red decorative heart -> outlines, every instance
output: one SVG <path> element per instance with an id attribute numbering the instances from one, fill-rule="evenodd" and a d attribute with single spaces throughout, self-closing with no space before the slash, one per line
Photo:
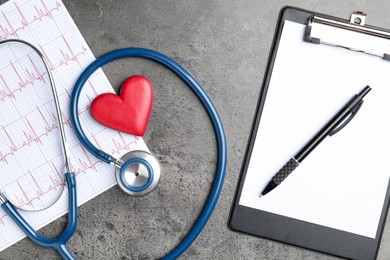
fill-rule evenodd
<path id="1" fill-rule="evenodd" d="M 146 78 L 142 76 L 132 76 L 123 83 L 121 88 L 120 95 L 109 93 L 101 94 L 94 99 L 91 105 L 91 114 L 97 121 L 106 126 L 123 132 L 139 136 L 143 136 L 146 130 L 152 107 L 154 91 L 151 82 Z"/>

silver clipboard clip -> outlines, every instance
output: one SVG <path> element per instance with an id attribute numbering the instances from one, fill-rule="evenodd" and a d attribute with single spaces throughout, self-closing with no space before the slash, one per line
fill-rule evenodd
<path id="1" fill-rule="evenodd" d="M 318 15 L 314 15 L 309 18 L 306 28 L 304 37 L 304 41 L 319 44 L 324 44 L 344 48 L 353 51 L 360 52 L 381 57 L 390 61 L 390 30 L 374 27 L 369 25 L 365 25 L 366 14 L 362 12 L 356 11 L 352 13 L 349 21 L 335 18 L 329 18 Z"/>

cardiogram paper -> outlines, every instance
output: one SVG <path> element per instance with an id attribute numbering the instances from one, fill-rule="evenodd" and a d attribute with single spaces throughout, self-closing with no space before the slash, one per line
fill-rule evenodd
<path id="1" fill-rule="evenodd" d="M 46 72 L 39 69 L 34 59 L 27 55 L 16 60 L 11 60 L 12 53 L 5 53 L 2 50 L 1 55 L 5 65 L 0 68 L 0 157 L 0 188 L 22 208 L 33 208 L 39 206 L 40 201 L 62 189 L 64 185 L 61 175 L 63 169 L 57 165 L 62 159 L 59 147 L 60 143 L 59 134 L 50 88 L 44 84 Z M 94 56 L 70 16 L 61 0 L 17 0 L 7 2 L 0 7 L 0 40 L 16 38 L 25 40 L 33 44 L 44 53 L 48 61 L 50 69 L 54 76 L 61 105 L 65 129 L 70 149 L 72 167 L 77 176 L 78 200 L 79 205 L 85 202 L 116 184 L 112 167 L 98 160 L 82 147 L 73 132 L 69 118 L 69 106 L 70 94 L 74 84 L 81 72 L 94 60 Z M 100 93 L 114 91 L 103 73 L 100 69 L 88 81 L 81 94 L 79 112 L 84 131 L 92 142 L 117 158 L 131 150 L 148 150 L 141 138 L 108 129 L 92 120 L 89 113 L 89 106 L 92 99 Z M 34 228 L 39 229 L 67 212 L 68 207 L 67 190 L 55 205 L 38 213 L 20 211 Z M 0 251 L 23 238 L 24 234 L 0 208 Z"/>
<path id="2" fill-rule="evenodd" d="M 372 238 L 376 237 L 379 222 L 389 181 L 390 171 L 388 164 L 390 152 L 390 123 L 389 119 L 390 103 L 390 90 L 388 78 L 390 67 L 390 62 L 377 57 L 327 45 L 307 43 L 303 41 L 305 25 L 285 21 L 283 30 L 253 150 L 247 172 L 239 204 L 245 206 L 345 231 Z M 347 126 L 334 136 L 326 138 L 279 187 L 259 199 L 258 196 L 275 173 L 311 139 L 324 124 L 356 94 L 367 85 L 371 86 L 371 90 L 364 99 L 364 103 L 357 115 Z M 382 39 L 377 38 L 378 46 L 382 46 Z"/>

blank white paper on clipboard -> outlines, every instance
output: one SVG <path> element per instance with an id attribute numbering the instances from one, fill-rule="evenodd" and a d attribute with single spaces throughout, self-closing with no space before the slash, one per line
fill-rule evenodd
<path id="1" fill-rule="evenodd" d="M 368 237 L 375 238 L 389 180 L 390 172 L 388 165 L 390 150 L 390 122 L 388 118 L 390 111 L 390 86 L 389 82 L 390 62 L 374 56 L 325 45 L 308 43 L 303 41 L 305 25 L 286 21 L 283 30 L 264 105 L 239 204 L 245 206 L 352 233 Z M 364 99 L 364 104 L 356 116 L 347 126 L 334 136 L 326 138 L 279 187 L 262 198 L 258 197 L 262 190 L 277 171 L 310 140 L 323 125 L 354 95 L 362 90 L 367 84 L 373 89 Z M 365 35 L 378 40 L 370 43 L 378 43 L 378 48 L 383 47 L 383 39 Z"/>

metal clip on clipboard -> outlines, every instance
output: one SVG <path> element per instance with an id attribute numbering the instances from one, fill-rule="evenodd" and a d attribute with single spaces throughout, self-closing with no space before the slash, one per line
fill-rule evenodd
<path id="1" fill-rule="evenodd" d="M 330 18 L 317 15 L 311 16 L 308 20 L 305 32 L 304 41 L 320 44 L 320 43 L 333 46 L 345 48 L 352 51 L 360 52 L 381 57 L 386 60 L 390 61 L 390 30 L 374 27 L 369 25 L 365 25 L 366 15 L 365 13 L 356 11 L 352 13 L 349 21 L 335 18 Z"/>

